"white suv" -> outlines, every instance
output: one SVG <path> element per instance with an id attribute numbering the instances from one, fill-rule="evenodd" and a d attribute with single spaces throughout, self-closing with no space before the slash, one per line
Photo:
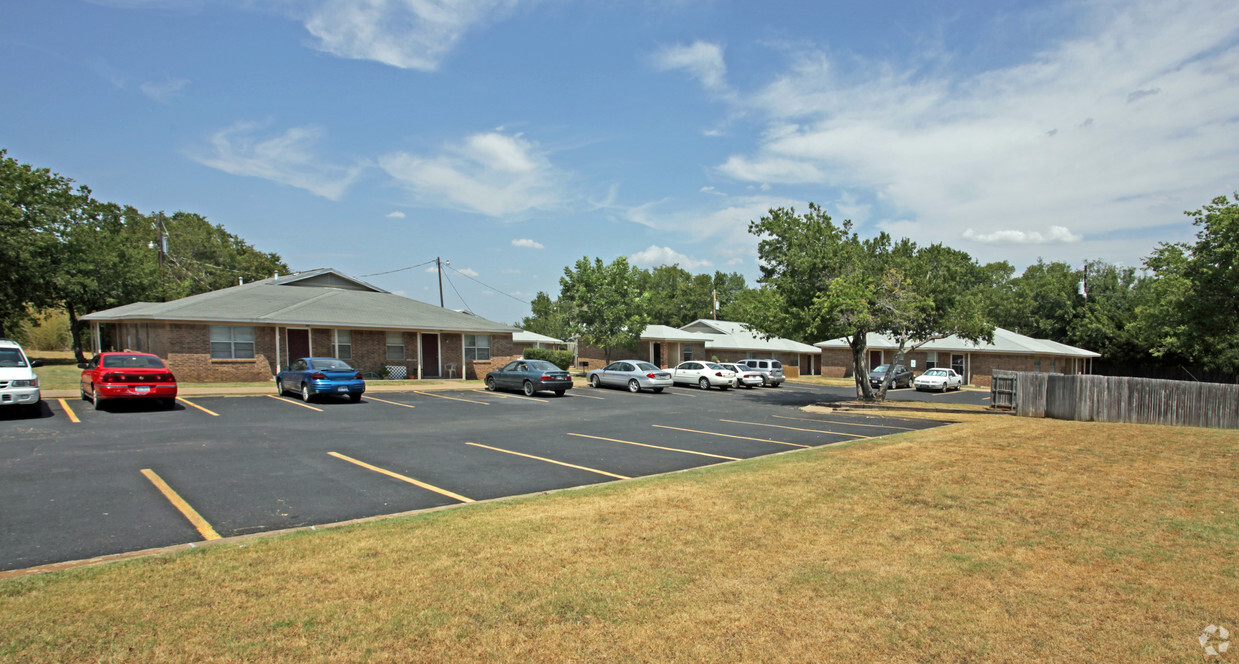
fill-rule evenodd
<path id="1" fill-rule="evenodd" d="M 9 339 L 0 339 L 0 406 L 14 406 L 24 408 L 29 415 L 36 416 L 41 412 L 41 396 L 38 377 L 33 371 L 34 367 L 43 366 L 40 360 L 29 361 L 19 344 Z"/>

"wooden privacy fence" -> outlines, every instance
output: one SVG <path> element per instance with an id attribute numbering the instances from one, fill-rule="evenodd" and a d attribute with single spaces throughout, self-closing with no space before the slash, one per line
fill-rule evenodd
<path id="1" fill-rule="evenodd" d="M 1239 429 L 1239 385 L 1107 376 L 1050 374 L 1046 373 L 994 371 L 992 375 L 991 402 L 995 408 L 1013 409 L 1021 416 L 1087 421 L 1140 423 Z"/>

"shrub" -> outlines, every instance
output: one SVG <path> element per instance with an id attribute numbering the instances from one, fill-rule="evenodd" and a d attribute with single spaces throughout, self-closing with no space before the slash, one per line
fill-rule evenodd
<path id="1" fill-rule="evenodd" d="M 574 357 L 572 351 L 535 348 L 525 349 L 523 358 L 530 359 L 544 360 L 551 362 L 563 370 L 568 371 L 572 364 Z"/>

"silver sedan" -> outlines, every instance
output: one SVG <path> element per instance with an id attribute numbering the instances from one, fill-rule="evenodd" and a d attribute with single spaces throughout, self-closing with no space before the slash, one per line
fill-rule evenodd
<path id="1" fill-rule="evenodd" d="M 612 363 L 603 368 L 589 372 L 588 379 L 592 387 L 598 388 L 603 386 L 624 387 L 633 393 L 648 389 L 659 394 L 664 388 L 673 386 L 671 374 L 648 362 L 633 360 L 621 360 Z"/>

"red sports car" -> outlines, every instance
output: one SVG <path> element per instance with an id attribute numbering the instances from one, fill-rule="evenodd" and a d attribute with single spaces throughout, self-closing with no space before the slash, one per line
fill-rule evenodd
<path id="1" fill-rule="evenodd" d="M 103 352 L 95 355 L 89 363 L 79 365 L 82 370 L 80 385 L 82 400 L 92 400 L 97 411 L 105 401 L 116 399 L 154 399 L 165 408 L 173 408 L 177 392 L 177 380 L 160 357 L 151 354 L 134 352 Z"/>

